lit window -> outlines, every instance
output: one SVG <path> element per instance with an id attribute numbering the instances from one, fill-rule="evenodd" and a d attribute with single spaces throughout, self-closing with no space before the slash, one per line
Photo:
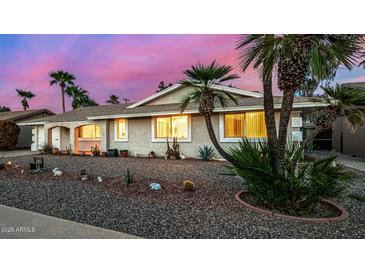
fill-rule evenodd
<path id="1" fill-rule="evenodd" d="M 179 116 L 162 117 L 158 117 L 156 118 L 155 127 L 155 138 L 166 138 L 175 137 L 183 139 L 187 139 L 188 137 L 188 116 L 186 115 L 181 115 Z"/>
<path id="2" fill-rule="evenodd" d="M 117 119 L 116 122 L 116 139 L 121 140 L 126 140 L 127 138 L 127 120 L 125 119 Z"/>
<path id="3" fill-rule="evenodd" d="M 224 114 L 224 138 L 244 138 L 242 137 L 251 138 L 266 138 L 267 136 L 265 121 L 265 117 L 264 112 L 248 112 L 244 114 L 243 113 L 237 114 Z"/>
<path id="4" fill-rule="evenodd" d="M 240 138 L 244 137 L 244 114 L 225 114 L 224 131 L 224 136 L 227 138 L 233 138 L 240 137 Z"/>
<path id="5" fill-rule="evenodd" d="M 264 112 L 248 112 L 250 113 L 246 113 L 246 134 L 245 134 L 247 138 L 263 138 L 267 137 L 266 127 L 265 122 L 265 117 Z"/>
<path id="6" fill-rule="evenodd" d="M 80 138 L 87 139 L 92 139 L 101 138 L 101 129 L 99 126 L 95 125 L 87 125 L 80 127 L 79 136 Z"/>

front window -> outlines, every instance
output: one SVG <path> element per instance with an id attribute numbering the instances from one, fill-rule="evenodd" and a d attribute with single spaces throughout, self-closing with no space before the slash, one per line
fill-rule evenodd
<path id="1" fill-rule="evenodd" d="M 127 138 L 127 120 L 125 119 L 117 119 L 116 122 L 116 139 L 119 140 L 126 140 Z"/>
<path id="2" fill-rule="evenodd" d="M 224 138 L 244 138 L 242 137 L 251 138 L 266 138 L 267 136 L 265 121 L 265 117 L 264 112 L 245 112 L 247 113 L 225 114 L 224 117 Z"/>
<path id="3" fill-rule="evenodd" d="M 80 138 L 85 139 L 96 139 L 101 138 L 101 129 L 99 126 L 95 125 L 87 125 L 80 127 L 79 136 Z"/>
<path id="4" fill-rule="evenodd" d="M 189 122 L 188 115 L 180 115 L 176 116 L 172 116 L 160 117 L 155 118 L 155 138 L 167 138 L 176 137 L 180 139 L 188 139 L 189 137 L 189 132 L 188 134 L 189 129 L 188 126 Z"/>

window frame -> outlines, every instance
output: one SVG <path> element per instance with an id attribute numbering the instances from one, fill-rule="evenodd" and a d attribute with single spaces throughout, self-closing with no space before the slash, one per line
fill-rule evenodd
<path id="1" fill-rule="evenodd" d="M 253 111 L 241 111 L 220 113 L 219 116 L 219 138 L 221 143 L 237 143 L 241 141 L 246 135 L 246 128 L 247 130 L 246 121 L 247 113 L 258 112 L 263 112 L 260 110 L 257 110 Z M 225 137 L 225 114 L 244 114 L 244 137 Z M 263 138 L 247 138 L 247 140 L 254 142 L 263 142 L 267 141 L 267 137 Z"/>
<path id="2" fill-rule="evenodd" d="M 129 136 L 129 132 L 128 128 L 129 130 L 128 124 L 129 126 L 128 119 L 126 118 L 116 118 L 118 119 L 114 119 L 114 141 L 117 142 L 128 142 Z M 118 138 L 117 125 L 117 124 L 119 120 L 125 120 L 126 126 L 126 137 L 121 139 L 122 138 Z"/>
<path id="3" fill-rule="evenodd" d="M 185 116 L 187 117 L 188 127 L 188 137 L 186 138 L 177 138 L 178 142 L 185 143 L 187 143 L 192 142 L 192 138 L 191 121 L 191 115 L 187 114 L 176 114 L 172 115 L 163 115 L 155 116 L 151 117 L 151 139 L 153 143 L 166 143 L 166 139 L 168 138 L 156 138 L 156 122 L 157 118 L 164 118 L 169 117 L 171 118 L 175 116 Z M 167 139 L 171 142 L 173 141 L 173 137 L 171 137 Z"/>
<path id="4" fill-rule="evenodd" d="M 96 124 L 86 124 L 79 127 L 79 129 L 78 140 L 83 141 L 100 141 L 102 138 L 102 130 L 101 126 L 100 126 Z M 94 126 L 95 128 L 95 137 L 96 135 L 96 127 L 99 127 L 100 129 L 100 137 L 90 138 L 80 137 L 81 131 L 82 133 L 82 127 L 86 127 L 84 126 Z"/>

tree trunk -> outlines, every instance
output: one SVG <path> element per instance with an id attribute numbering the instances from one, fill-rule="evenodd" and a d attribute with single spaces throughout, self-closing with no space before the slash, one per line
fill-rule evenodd
<path id="1" fill-rule="evenodd" d="M 321 125 L 319 125 L 315 127 L 310 136 L 309 136 L 304 140 L 303 145 L 305 147 L 309 146 L 313 141 L 314 139 L 317 135 L 323 128 Z"/>
<path id="2" fill-rule="evenodd" d="M 284 175 L 284 161 L 285 153 L 287 138 L 287 131 L 291 113 L 293 104 L 294 96 L 294 92 L 290 90 L 286 90 L 283 94 L 282 104 L 281 108 L 279 128 L 279 135 L 277 143 L 277 148 L 276 167 L 278 174 Z"/>
<path id="3" fill-rule="evenodd" d="M 61 85 L 61 90 L 62 104 L 62 111 L 65 112 L 65 98 L 64 89 L 64 85 Z"/>
<path id="4" fill-rule="evenodd" d="M 265 121 L 267 132 L 268 143 L 270 156 L 271 158 L 271 164 L 273 169 L 275 169 L 276 165 L 277 143 L 277 135 L 275 119 L 274 104 L 273 96 L 272 91 L 272 81 L 270 77 L 270 80 L 263 81 L 264 99 Z"/>
<path id="5" fill-rule="evenodd" d="M 211 116 L 207 114 L 208 115 L 203 115 L 205 119 L 206 124 L 209 136 L 213 144 L 222 157 L 224 158 L 231 163 L 235 162 L 234 161 L 230 156 L 220 145 L 217 140 L 212 124 L 211 120 Z"/>

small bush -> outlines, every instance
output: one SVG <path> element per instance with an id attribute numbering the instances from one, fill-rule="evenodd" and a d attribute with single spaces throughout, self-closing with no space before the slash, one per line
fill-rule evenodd
<path id="1" fill-rule="evenodd" d="M 126 171 L 124 174 L 124 178 L 127 185 L 128 186 L 132 184 L 134 179 L 134 177 L 132 173 L 128 167 Z"/>
<path id="2" fill-rule="evenodd" d="M 211 146 L 209 147 L 205 145 L 204 144 L 203 148 L 199 147 L 199 152 L 200 156 L 203 160 L 207 160 L 206 161 L 211 159 L 215 155 L 214 150 Z"/>
<path id="3" fill-rule="evenodd" d="M 365 195 L 357 194 L 356 193 L 348 195 L 349 197 L 358 201 L 365 202 Z"/>
<path id="4" fill-rule="evenodd" d="M 10 149 L 14 147 L 17 143 L 18 138 L 20 131 L 20 129 L 18 125 L 12 121 L 6 121 L 0 120 L 0 150 L 5 149 Z"/>
<path id="5" fill-rule="evenodd" d="M 335 163 L 336 157 L 319 158 L 311 155 L 298 146 L 288 146 L 286 150 L 285 159 L 285 175 L 279 176 L 276 170 L 272 170 L 268 147 L 267 143 L 251 143 L 244 139 L 238 146 L 230 149 L 229 152 L 235 161 L 235 165 L 229 166 L 231 173 L 240 176 L 244 179 L 244 186 L 247 191 L 254 196 L 256 202 L 262 206 L 295 215 L 303 215 L 312 212 L 320 203 L 322 199 L 338 198 L 342 195 L 345 189 L 347 181 L 352 177 L 351 173 L 347 172 L 342 165 Z M 294 157 L 297 155 L 301 157 Z"/>
<path id="6" fill-rule="evenodd" d="M 41 152 L 43 152 L 45 154 L 53 154 L 54 151 L 54 147 L 50 144 L 44 144 L 41 148 Z"/>
<path id="7" fill-rule="evenodd" d="M 101 154 L 100 150 L 98 146 L 99 145 L 96 145 L 91 147 L 91 152 L 93 156 L 100 156 Z"/>

